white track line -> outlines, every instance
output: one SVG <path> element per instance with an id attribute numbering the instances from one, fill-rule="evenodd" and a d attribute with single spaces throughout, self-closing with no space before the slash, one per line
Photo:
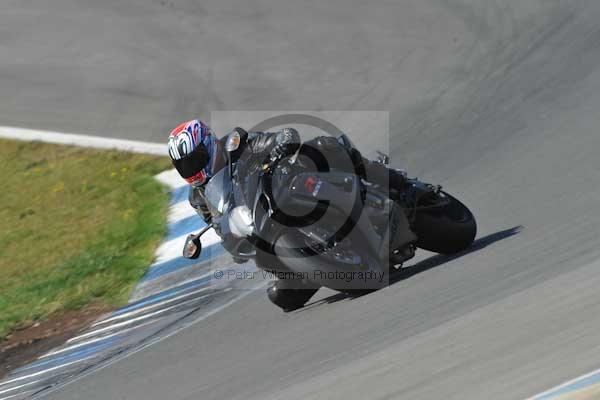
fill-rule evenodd
<path id="1" fill-rule="evenodd" d="M 194 291 L 180 295 L 176 297 L 169 299 L 163 301 L 158 303 L 149 305 L 138 309 L 133 310 L 129 312 L 102 320 L 95 323 L 91 325 L 92 328 L 98 326 L 102 325 L 106 323 L 123 319 L 127 318 L 131 316 L 139 314 L 149 310 L 154 309 L 167 304 L 172 303 L 183 298 L 191 296 L 207 290 L 211 288 L 210 286 L 208 287 L 204 287 Z M 189 300 L 193 300 L 200 299 L 207 296 L 202 296 Z M 183 302 L 180 304 L 184 304 L 188 302 Z"/>
<path id="2" fill-rule="evenodd" d="M 40 389 L 29 389 L 29 390 L 15 394 L 5 397 L 0 398 L 0 400 L 6 400 L 17 397 L 17 396 L 23 396 L 32 392 L 39 390 Z M 22 398 L 24 397 L 20 397 Z"/>
<path id="3" fill-rule="evenodd" d="M 179 305 L 173 305 L 175 306 L 168 307 L 164 309 L 158 310 L 152 313 L 147 314 L 130 320 L 115 324 L 90 332 L 77 336 L 67 341 L 67 343 L 72 343 L 80 339 L 91 337 L 99 333 L 105 332 L 117 328 L 131 324 L 135 322 L 139 321 L 161 314 L 174 308 Z"/>
<path id="4" fill-rule="evenodd" d="M 165 144 L 154 143 L 112 138 L 106 138 L 86 135 L 29 129 L 9 126 L 0 126 L 0 138 L 28 141 L 40 141 L 50 143 L 69 145 L 74 145 L 82 147 L 86 147 L 108 149 L 114 149 L 139 153 L 167 156 L 167 148 Z"/>
<path id="5" fill-rule="evenodd" d="M 0 395 L 6 393 L 19 389 L 24 388 L 22 387 L 30 386 L 36 383 L 40 382 L 40 380 L 36 380 L 31 382 L 30 382 L 8 389 L 0 391 Z M 20 392 L 19 394 L 6 397 L 5 397 L 1 399 L 6 399 L 14 397 L 21 394 Z"/>
<path id="6" fill-rule="evenodd" d="M 63 353 L 71 350 L 98 342 L 116 336 L 124 334 L 132 330 L 151 324 L 156 321 L 148 321 L 139 325 L 132 327 L 107 335 L 96 338 L 64 348 L 52 351 L 38 358 L 39 360 Z"/>
<path id="7" fill-rule="evenodd" d="M 214 295 L 211 293 L 205 295 L 191 299 L 188 301 L 181 304 L 176 304 L 172 306 L 147 314 L 125 321 L 118 323 L 90 332 L 88 332 L 68 340 L 67 343 L 72 343 L 78 340 L 86 338 L 91 337 L 99 333 L 105 332 L 122 326 L 126 326 L 138 321 L 140 321 L 152 317 L 156 316 L 171 310 L 191 301 L 200 299 Z"/>
<path id="8" fill-rule="evenodd" d="M 600 374 L 600 369 L 591 372 L 580 376 L 559 385 L 551 389 L 544 392 L 531 397 L 526 400 L 535 400 L 549 395 L 553 392 L 556 392 L 578 382 L 586 379 L 594 375 Z"/>
<path id="9" fill-rule="evenodd" d="M 92 355 L 87 357 L 53 367 L 37 372 L 23 376 L 20 376 L 4 382 L 2 382 L 2 386 L 5 386 L 11 383 L 25 380 L 29 378 L 39 376 L 44 374 L 50 372 L 78 363 L 82 362 L 91 358 L 96 355 Z M 15 388 L 10 388 L 12 389 L 0 392 L 1 394 L 14 389 Z"/>
<path id="10" fill-rule="evenodd" d="M 108 335 L 99 337 L 70 346 L 56 350 L 39 357 L 39 359 L 43 359 L 52 356 L 60 354 L 77 348 L 107 339 L 111 337 L 117 336 L 153 323 L 156 321 L 148 321 L 138 325 L 134 326 L 123 330 L 112 333 Z M 204 298 L 209 295 L 199 297 L 189 300 L 194 300 Z M 182 297 L 190 295 L 190 294 L 179 296 Z M 231 288 L 227 288 L 225 291 L 231 290 Z M 182 302 L 178 306 L 188 302 Z M 202 290 L 209 289 L 207 288 L 203 288 Z"/>

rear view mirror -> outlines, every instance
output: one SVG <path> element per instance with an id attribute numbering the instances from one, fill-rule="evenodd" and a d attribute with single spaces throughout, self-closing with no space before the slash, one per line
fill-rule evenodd
<path id="1" fill-rule="evenodd" d="M 199 235 L 194 235 L 192 234 L 187 236 L 183 251 L 183 257 L 190 259 L 196 259 L 201 255 L 202 247 Z"/>

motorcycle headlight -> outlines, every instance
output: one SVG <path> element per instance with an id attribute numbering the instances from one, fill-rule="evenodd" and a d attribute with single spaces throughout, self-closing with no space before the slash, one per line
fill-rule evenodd
<path id="1" fill-rule="evenodd" d="M 254 229 L 254 225 L 250 209 L 246 206 L 238 206 L 231 211 L 229 215 L 229 224 L 231 231 L 234 236 L 241 237 L 246 237 L 251 235 Z"/>

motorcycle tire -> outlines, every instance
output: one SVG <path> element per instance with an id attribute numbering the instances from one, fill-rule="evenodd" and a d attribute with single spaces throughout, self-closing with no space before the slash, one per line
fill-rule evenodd
<path id="1" fill-rule="evenodd" d="M 443 191 L 444 196 L 449 200 L 448 204 L 431 209 L 418 211 L 413 225 L 413 229 L 418 238 L 416 244 L 419 248 L 438 253 L 445 254 L 455 254 L 465 250 L 473 243 L 477 232 L 477 228 L 476 221 L 471 211 L 462 203 L 457 199 Z"/>

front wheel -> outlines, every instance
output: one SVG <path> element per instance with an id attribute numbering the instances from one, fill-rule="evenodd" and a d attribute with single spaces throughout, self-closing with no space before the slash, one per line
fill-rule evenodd
<path id="1" fill-rule="evenodd" d="M 454 254 L 466 250 L 473 242 L 475 238 L 477 230 L 476 220 L 470 210 L 457 199 L 442 191 L 441 195 L 443 200 L 447 201 L 447 204 L 439 207 L 417 211 L 413 225 L 413 229 L 418 238 L 416 243 L 417 247 L 434 252 L 444 254 Z"/>

